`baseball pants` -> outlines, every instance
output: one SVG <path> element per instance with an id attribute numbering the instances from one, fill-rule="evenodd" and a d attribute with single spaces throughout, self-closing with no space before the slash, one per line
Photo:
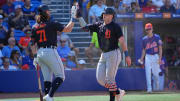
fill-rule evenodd
<path id="1" fill-rule="evenodd" d="M 41 68 L 42 73 L 44 78 L 44 81 L 50 81 L 51 83 L 53 74 L 56 76 L 54 77 L 59 77 L 63 79 L 64 81 L 65 77 L 64 72 L 64 67 L 60 57 L 58 54 L 56 49 L 48 48 L 40 48 L 37 53 L 37 61 L 39 65 Z"/>
<path id="2" fill-rule="evenodd" d="M 109 84 L 110 85 L 115 83 L 115 78 L 118 68 L 119 65 L 121 60 L 121 53 L 119 49 L 114 50 L 109 52 L 101 53 L 101 56 L 97 66 L 96 76 L 97 80 L 100 85 L 105 86 L 105 84 Z"/>
<path id="3" fill-rule="evenodd" d="M 159 58 L 159 55 L 158 54 L 152 55 L 146 54 L 145 59 L 145 66 L 146 78 L 147 88 L 147 92 L 151 92 L 152 90 L 151 80 L 152 80 L 151 74 L 151 70 L 152 70 L 153 78 L 154 81 L 153 82 L 155 83 L 155 87 L 154 90 L 158 90 L 159 88 L 159 73 L 161 70 L 160 71 L 160 66 L 158 62 Z"/>

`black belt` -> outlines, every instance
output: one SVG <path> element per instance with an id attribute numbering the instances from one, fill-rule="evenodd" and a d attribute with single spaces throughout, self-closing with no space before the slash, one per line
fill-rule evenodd
<path id="1" fill-rule="evenodd" d="M 114 50 L 119 49 L 117 48 L 115 49 L 114 49 L 102 50 L 103 53 L 109 52 Z"/>
<path id="2" fill-rule="evenodd" d="M 54 45 L 50 46 L 41 46 L 38 48 L 49 48 L 56 49 L 58 47 L 56 46 L 52 46 Z"/>

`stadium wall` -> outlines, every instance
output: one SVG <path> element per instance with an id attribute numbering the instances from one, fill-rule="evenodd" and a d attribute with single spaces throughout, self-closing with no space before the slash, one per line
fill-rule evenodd
<path id="1" fill-rule="evenodd" d="M 0 74 L 0 92 L 38 92 L 38 85 L 36 71 L 1 71 Z M 58 92 L 63 92 L 82 91 L 102 91 L 106 90 L 106 89 L 99 85 L 96 80 L 96 69 L 84 69 L 86 70 L 69 71 L 65 71 L 66 77 L 65 81 L 64 82 L 60 88 L 59 87 Z M 140 69 L 140 68 L 137 69 L 131 68 L 127 69 L 119 69 L 117 73 L 116 80 L 119 87 L 126 90 L 145 90 L 146 86 L 145 73 L 144 69 Z M 41 77 L 42 79 L 42 74 Z"/>

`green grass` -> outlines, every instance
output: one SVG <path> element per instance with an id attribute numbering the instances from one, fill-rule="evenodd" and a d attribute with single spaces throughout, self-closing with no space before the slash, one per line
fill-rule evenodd
<path id="1" fill-rule="evenodd" d="M 163 93 L 159 94 L 158 93 L 154 94 L 144 94 L 138 93 L 140 94 L 125 94 L 127 95 L 123 97 L 123 101 L 180 101 L 180 94 L 176 93 L 162 94 Z M 53 101 L 109 101 L 109 97 L 106 95 L 104 96 L 70 96 L 66 97 L 68 96 L 64 97 L 55 97 L 55 100 Z M 36 98 L 28 98 L 26 99 L 8 99 L 4 100 L 6 99 L 0 100 L 1 101 L 37 101 L 40 99 Z"/>

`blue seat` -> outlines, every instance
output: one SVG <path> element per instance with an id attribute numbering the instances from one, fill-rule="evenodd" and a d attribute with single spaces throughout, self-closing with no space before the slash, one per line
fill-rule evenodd
<path id="1" fill-rule="evenodd" d="M 32 26 L 37 22 L 34 20 L 28 20 L 30 26 L 32 29 Z"/>

